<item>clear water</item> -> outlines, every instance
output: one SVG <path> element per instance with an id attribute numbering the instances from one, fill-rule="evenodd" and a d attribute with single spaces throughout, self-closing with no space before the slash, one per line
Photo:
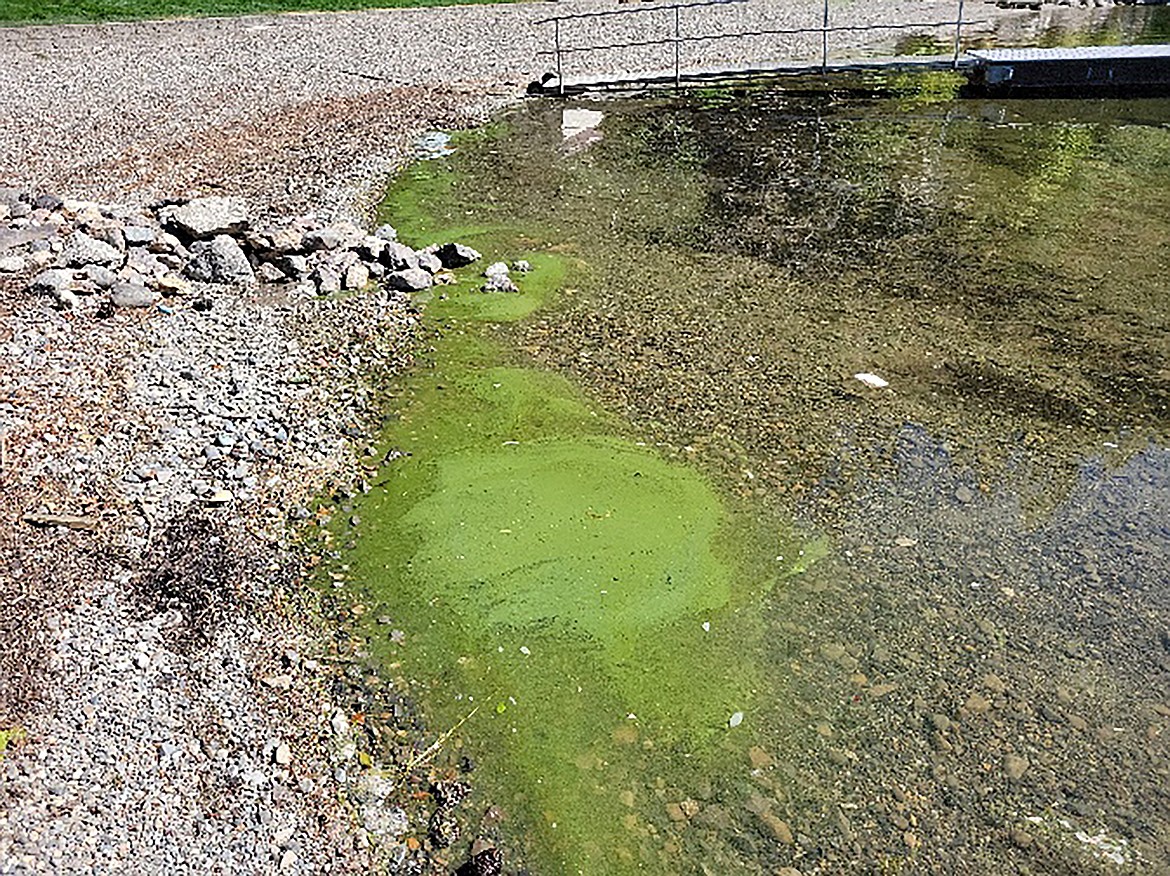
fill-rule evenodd
<path id="1" fill-rule="evenodd" d="M 531 104 L 406 175 L 389 195 L 386 210 L 421 243 L 456 234 L 495 258 L 532 260 L 519 296 L 484 296 L 469 274 L 427 304 L 435 345 L 400 386 L 385 444 L 399 451 L 361 507 L 354 548 L 342 556 L 375 615 L 389 613 L 403 636 L 371 627 L 374 651 L 424 703 L 435 731 L 460 724 L 441 757 L 479 762 L 463 845 L 479 833 L 505 845 L 510 867 L 542 873 L 1011 872 L 1159 872 L 1170 867 L 1170 811 L 1165 802 L 1170 732 L 1170 333 L 1170 101 L 1002 103 L 948 100 L 945 80 L 916 80 L 880 100 L 750 89 L 605 104 L 599 132 L 562 139 L 562 104 Z M 890 386 L 868 387 L 857 373 L 879 374 Z"/>

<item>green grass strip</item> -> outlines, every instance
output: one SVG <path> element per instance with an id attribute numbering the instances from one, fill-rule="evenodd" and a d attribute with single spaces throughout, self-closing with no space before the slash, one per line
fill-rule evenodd
<path id="1" fill-rule="evenodd" d="M 193 17 L 228 16 L 282 12 L 350 11 L 369 9 L 453 5 L 452 0 L 0 0 L 0 25 L 63 23 L 76 23 Z M 497 0 L 458 0 L 463 3 L 492 2 Z"/>

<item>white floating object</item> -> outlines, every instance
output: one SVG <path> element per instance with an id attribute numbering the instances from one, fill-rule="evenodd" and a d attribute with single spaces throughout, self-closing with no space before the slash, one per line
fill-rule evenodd
<path id="1" fill-rule="evenodd" d="M 563 109 L 561 131 L 563 139 L 567 140 L 585 132 L 595 130 L 604 118 L 604 114 L 600 111 L 577 108 Z"/>
<path id="2" fill-rule="evenodd" d="M 734 728 L 738 726 L 743 722 L 744 716 L 743 711 L 737 711 L 731 715 L 728 724 L 730 728 Z"/>
<path id="3" fill-rule="evenodd" d="M 889 387 L 889 382 L 875 374 L 868 372 L 862 372 L 854 375 L 855 378 L 870 387 L 879 389 Z"/>
<path id="4" fill-rule="evenodd" d="M 702 627 L 705 632 L 709 632 L 711 627 L 710 622 L 704 622 L 702 623 Z"/>
<path id="5" fill-rule="evenodd" d="M 528 656 L 532 653 L 527 646 L 520 646 L 519 650 L 523 655 Z"/>

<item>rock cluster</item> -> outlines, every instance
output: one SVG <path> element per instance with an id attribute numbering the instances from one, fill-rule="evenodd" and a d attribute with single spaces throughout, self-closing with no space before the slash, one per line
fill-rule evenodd
<path id="1" fill-rule="evenodd" d="M 191 294 L 192 282 L 243 287 L 272 284 L 293 284 L 321 295 L 362 288 L 375 280 L 392 289 L 414 293 L 451 279 L 446 270 L 467 266 L 481 257 L 474 249 L 454 242 L 417 251 L 398 241 L 394 227 L 385 224 L 370 234 L 348 222 L 328 224 L 311 215 L 277 223 L 255 223 L 243 198 L 207 197 L 180 202 L 165 202 L 140 210 L 73 200 L 0 187 L 0 274 L 24 276 L 29 292 L 51 297 L 61 309 L 77 309 L 87 300 L 108 308 L 151 307 L 170 297 Z"/>
<path id="2" fill-rule="evenodd" d="M 202 199 L 134 211 L 5 190 L 0 225 L 0 364 L 6 386 L 0 401 L 5 501 L 25 513 L 19 535 L 43 545 L 44 559 L 22 559 L 22 578 L 52 589 L 53 611 L 31 615 L 29 637 L 45 658 L 44 702 L 27 718 L 31 745 L 0 763 L 0 778 L 14 793 L 0 819 L 0 858 L 29 873 L 180 870 L 184 861 L 233 872 L 358 872 L 373 840 L 399 850 L 408 819 L 388 785 L 371 784 L 357 746 L 363 727 L 337 729 L 353 711 L 323 666 L 295 654 L 331 652 L 297 608 L 308 604 L 279 544 L 289 519 L 323 521 L 314 493 L 345 494 L 368 488 L 361 462 L 379 415 L 380 377 L 401 370 L 416 337 L 418 312 L 401 287 L 428 285 L 449 266 L 470 264 L 480 256 L 458 243 L 418 253 L 398 242 L 389 226 L 373 234 L 308 218 L 258 226 L 234 199 Z M 200 563 L 180 576 L 159 545 L 172 545 L 178 556 L 246 558 L 242 565 Z M 331 268 L 359 293 L 322 296 L 312 274 Z M 261 294 L 231 294 L 202 278 L 229 274 L 266 287 Z M 361 828 L 351 837 L 338 790 L 352 793 Z M 231 584 L 203 595 L 178 582 Z M 171 534 L 193 520 L 207 526 L 178 541 Z M 108 319 L 77 318 L 145 306 L 151 309 Z"/>

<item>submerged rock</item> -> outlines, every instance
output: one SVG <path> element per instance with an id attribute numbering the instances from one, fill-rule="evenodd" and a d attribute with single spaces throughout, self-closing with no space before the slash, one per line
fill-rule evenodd
<path id="1" fill-rule="evenodd" d="M 447 243 L 437 248 L 434 253 L 440 260 L 444 268 L 450 269 L 464 267 L 480 259 L 482 254 L 470 247 L 459 243 Z"/>
<path id="2" fill-rule="evenodd" d="M 518 292 L 519 290 L 515 283 L 510 278 L 508 266 L 503 262 L 495 262 L 483 272 L 488 281 L 482 287 L 483 292 Z"/>
<path id="3" fill-rule="evenodd" d="M 402 271 L 396 271 L 387 275 L 385 279 L 386 284 L 392 288 L 408 292 L 416 292 L 430 288 L 433 284 L 433 278 L 431 274 L 420 268 L 410 268 Z"/>

